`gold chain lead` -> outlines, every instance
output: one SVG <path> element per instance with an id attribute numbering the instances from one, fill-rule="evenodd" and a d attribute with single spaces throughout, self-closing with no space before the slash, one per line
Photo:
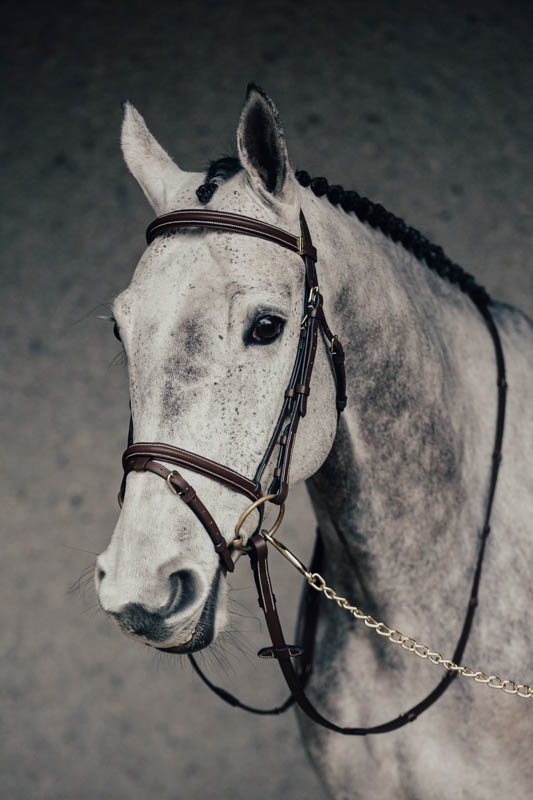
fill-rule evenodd
<path id="1" fill-rule="evenodd" d="M 501 690 L 508 694 L 517 695 L 524 698 L 533 698 L 533 689 L 527 685 L 504 679 L 494 675 L 488 675 L 482 671 L 474 671 L 468 667 L 459 665 L 449 659 L 445 659 L 440 653 L 432 651 L 428 646 L 420 644 L 413 638 L 405 635 L 399 631 L 391 628 L 383 622 L 379 622 L 355 606 L 351 605 L 347 599 L 338 595 L 335 590 L 328 586 L 322 576 L 318 573 L 310 573 L 306 570 L 304 574 L 309 585 L 328 599 L 332 600 L 359 620 L 363 621 L 365 625 L 394 644 L 398 644 L 405 650 L 416 655 L 422 659 L 426 659 L 435 665 L 440 665 L 449 671 L 456 672 L 464 677 L 473 678 L 475 682 L 486 684 L 489 688 Z"/>
<path id="2" fill-rule="evenodd" d="M 347 599 L 338 595 L 335 590 L 327 585 L 325 580 L 318 572 L 310 573 L 302 562 L 279 540 L 274 538 L 271 531 L 261 531 L 265 539 L 273 545 L 305 578 L 309 585 L 352 615 L 355 619 L 360 620 L 369 628 L 392 643 L 400 645 L 402 649 L 430 662 L 435 665 L 440 665 L 449 671 L 455 672 L 464 677 L 472 678 L 475 682 L 485 684 L 490 688 L 502 690 L 506 693 L 524 698 L 533 698 L 533 689 L 527 685 L 504 679 L 494 675 L 489 675 L 482 671 L 475 671 L 465 666 L 460 666 L 450 659 L 446 659 L 439 653 L 431 650 L 428 646 L 420 644 L 412 637 L 407 636 L 397 630 L 390 627 L 383 622 L 379 622 L 355 606 L 351 605 Z"/>

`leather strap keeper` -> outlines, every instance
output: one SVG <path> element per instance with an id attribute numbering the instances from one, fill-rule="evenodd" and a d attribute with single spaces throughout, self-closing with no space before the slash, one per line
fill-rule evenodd
<path id="1" fill-rule="evenodd" d="M 282 648 L 277 648 L 272 646 L 268 646 L 260 649 L 257 654 L 260 658 L 267 659 L 277 658 L 278 659 L 284 659 L 301 656 L 304 652 L 303 648 L 293 645 L 288 645 Z"/>

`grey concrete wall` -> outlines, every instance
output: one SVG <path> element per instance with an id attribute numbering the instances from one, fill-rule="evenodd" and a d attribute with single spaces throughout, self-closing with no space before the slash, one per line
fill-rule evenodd
<path id="1" fill-rule="evenodd" d="M 165 658 L 124 639 L 98 614 L 91 585 L 68 595 L 68 589 L 106 544 L 118 513 L 115 500 L 127 421 L 127 387 L 124 368 L 112 365 L 117 349 L 108 326 L 95 318 L 128 280 L 143 247 L 143 231 L 152 214 L 122 163 L 118 143 L 122 98 L 135 102 L 159 138 L 185 169 L 200 169 L 207 159 L 230 149 L 247 82 L 256 79 L 276 101 L 284 121 L 293 164 L 367 194 L 423 230 L 501 298 L 533 312 L 530 144 L 533 121 L 530 4 L 440 2 L 285 4 L 279 1 L 134 3 L 12 4 L 2 27 L 3 97 L 1 282 L 2 392 L 0 481 L 2 530 L 0 608 L 2 643 L 0 793 L 3 798 L 114 798 L 124 800 L 224 797 L 236 800 L 283 797 L 324 796 L 304 757 L 292 712 L 282 719 L 259 719 L 229 709 L 203 688 L 179 659 Z M 242 607 L 242 647 L 204 659 L 213 677 L 251 699 L 251 687 L 263 681 L 260 701 L 282 697 L 283 689 L 271 664 L 255 664 L 254 649 L 263 643 L 247 569 L 234 580 Z M 309 551 L 313 520 L 302 491 L 291 498 L 286 536 L 303 555 Z M 283 607 L 295 607 L 298 589 L 292 573 L 276 565 Z"/>

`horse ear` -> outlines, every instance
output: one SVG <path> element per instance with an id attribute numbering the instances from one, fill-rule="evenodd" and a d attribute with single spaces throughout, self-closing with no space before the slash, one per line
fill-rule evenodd
<path id="1" fill-rule="evenodd" d="M 121 145 L 125 161 L 130 171 L 139 184 L 152 207 L 158 215 L 168 210 L 168 202 L 169 198 L 184 179 L 186 173 L 179 168 L 151 134 L 143 118 L 130 102 L 123 103 L 124 115 L 121 136 Z"/>
<path id="2" fill-rule="evenodd" d="M 266 201 L 271 203 L 273 197 L 284 202 L 293 202 L 296 192 L 296 183 L 292 175 L 283 131 L 276 108 L 268 96 L 254 83 L 248 85 L 246 100 L 237 129 L 237 145 L 240 160 L 252 184 Z"/>

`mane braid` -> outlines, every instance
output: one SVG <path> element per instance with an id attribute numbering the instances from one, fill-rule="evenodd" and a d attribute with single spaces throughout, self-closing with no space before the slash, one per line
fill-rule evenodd
<path id="1" fill-rule="evenodd" d="M 456 285 L 479 307 L 485 307 L 492 303 L 490 296 L 484 287 L 477 283 L 474 277 L 448 258 L 441 247 L 433 244 L 417 230 L 409 226 L 400 218 L 387 211 L 381 204 L 372 202 L 366 197 L 362 197 L 355 191 L 347 191 L 340 185 L 330 185 L 325 177 L 311 178 L 306 171 L 300 170 L 294 174 L 301 186 L 310 188 L 317 197 L 325 196 L 334 205 L 339 205 L 347 212 L 354 212 L 359 220 L 376 228 L 393 241 L 401 244 L 408 251 L 441 277 Z"/>
<path id="2" fill-rule="evenodd" d="M 216 191 L 219 184 L 227 180 L 241 170 L 242 166 L 238 158 L 234 156 L 224 156 L 218 159 L 210 161 L 203 183 L 197 188 L 196 193 L 199 201 L 204 205 L 208 203 Z"/>
<path id="3" fill-rule="evenodd" d="M 348 191 L 338 184 L 330 185 L 325 177 L 312 178 L 305 170 L 296 171 L 295 176 L 301 186 L 312 190 L 317 197 L 327 196 L 330 203 L 336 206 L 340 205 L 345 212 L 354 212 L 359 220 L 380 231 L 394 242 L 399 243 L 408 251 L 441 277 L 460 288 L 479 307 L 486 307 L 493 302 L 484 287 L 477 283 L 474 277 L 448 258 L 441 247 L 433 244 L 418 231 L 388 211 L 379 203 L 374 203 L 366 197 L 362 197 L 355 191 Z M 197 189 L 197 196 L 201 203 L 207 204 L 220 184 L 232 177 L 242 169 L 239 159 L 232 155 L 210 161 L 203 184 Z"/>

